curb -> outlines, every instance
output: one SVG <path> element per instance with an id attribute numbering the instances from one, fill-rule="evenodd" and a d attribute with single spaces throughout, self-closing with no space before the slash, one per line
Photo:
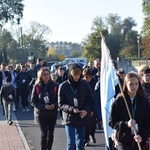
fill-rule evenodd
<path id="1" fill-rule="evenodd" d="M 19 123 L 14 112 L 12 112 L 15 124 L 18 131 L 21 139 L 25 147 L 25 150 L 30 150 L 30 148 L 25 137 L 21 128 L 19 125 Z"/>

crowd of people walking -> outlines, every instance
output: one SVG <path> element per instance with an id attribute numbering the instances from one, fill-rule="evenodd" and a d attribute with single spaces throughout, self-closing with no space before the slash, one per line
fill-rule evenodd
<path id="1" fill-rule="evenodd" d="M 6 123 L 12 126 L 13 122 L 11 115 L 11 111 L 17 111 L 21 99 L 22 108 L 22 112 L 29 112 L 31 107 L 34 108 L 34 120 L 36 124 L 38 124 L 41 134 L 41 150 L 51 150 L 53 145 L 54 133 L 57 117 L 57 113 L 59 111 L 62 123 L 65 127 L 67 141 L 66 148 L 68 150 L 84 150 L 84 146 L 89 146 L 90 142 L 95 143 L 97 142 L 95 136 L 96 128 L 102 129 L 103 125 L 101 112 L 100 91 L 100 59 L 98 58 L 88 63 L 88 65 L 81 68 L 81 66 L 77 64 L 70 64 L 65 68 L 60 65 L 57 66 L 55 72 L 50 72 L 50 70 L 47 66 L 46 61 L 38 58 L 36 64 L 31 61 L 25 64 L 7 65 L 3 62 L 0 67 L 0 87 L 1 103 L 3 107 L 3 113 L 6 117 Z M 150 66 L 141 66 L 138 73 L 133 72 L 125 73 L 125 71 L 121 69 L 118 70 L 117 74 L 123 88 L 123 92 L 127 100 L 128 105 L 129 105 L 132 118 L 129 117 L 124 103 L 122 94 L 116 85 L 116 91 L 115 100 L 112 106 L 109 123 L 108 125 L 112 127 L 115 131 L 115 134 L 112 134 L 110 150 L 138 150 L 138 145 L 135 143 L 140 143 L 143 149 L 141 150 L 149 150 L 150 146 L 150 79 Z M 137 135 L 132 134 L 134 133 L 133 127 L 136 131 Z"/>

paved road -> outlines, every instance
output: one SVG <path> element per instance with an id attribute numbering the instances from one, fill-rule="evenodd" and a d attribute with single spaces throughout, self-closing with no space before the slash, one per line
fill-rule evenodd
<path id="1" fill-rule="evenodd" d="M 32 150 L 40 150 L 40 132 L 38 126 L 34 123 L 33 118 L 33 110 L 32 108 L 30 112 L 22 112 L 22 108 L 18 108 L 16 112 L 15 113 L 16 116 L 22 130 L 24 134 L 31 149 Z M 57 124 L 55 130 L 54 141 L 52 150 L 65 150 L 66 146 L 66 137 L 64 127 L 65 126 L 61 125 L 61 121 L 58 116 Z M 103 131 L 101 130 L 96 130 L 96 135 L 97 143 L 93 144 L 92 142 L 88 147 L 85 147 L 85 150 L 104 150 L 104 144 L 105 146 Z"/>

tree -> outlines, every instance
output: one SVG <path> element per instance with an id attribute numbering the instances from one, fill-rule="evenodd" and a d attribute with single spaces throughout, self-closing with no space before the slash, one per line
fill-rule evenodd
<path id="1" fill-rule="evenodd" d="M 149 0 L 143 0 L 143 5 L 142 3 L 143 9 L 144 16 L 145 16 L 143 25 L 142 30 L 142 34 L 146 36 L 150 36 L 150 5 Z"/>
<path id="2" fill-rule="evenodd" d="M 138 25 L 134 22 L 136 21 L 131 17 L 128 17 L 124 19 L 123 21 L 122 28 L 124 37 L 126 34 L 131 32 L 134 26 L 135 27 Z"/>
<path id="3" fill-rule="evenodd" d="M 7 65 L 8 62 L 6 49 L 4 47 L 3 52 L 3 63 L 4 61 Z"/>
<path id="4" fill-rule="evenodd" d="M 91 61 L 95 59 L 96 58 L 100 58 L 101 54 L 100 55 L 101 47 L 101 32 L 105 37 L 108 33 L 108 29 L 107 31 L 108 28 L 107 25 L 105 21 L 102 17 L 96 17 L 93 21 L 91 29 L 92 31 L 92 33 L 87 36 L 82 42 L 83 51 L 82 53 L 82 57 L 85 57 L 89 60 L 87 61 Z"/>
<path id="5" fill-rule="evenodd" d="M 47 39 L 45 38 L 50 36 L 49 35 L 51 32 L 50 28 L 47 26 L 43 24 L 41 24 L 37 22 L 31 22 L 30 27 L 31 32 L 30 33 L 32 39 L 45 40 Z"/>
<path id="6" fill-rule="evenodd" d="M 22 2 L 24 1 L 22 0 L 1 0 L 0 3 L 0 27 L 4 27 L 2 26 L 9 21 L 14 24 L 15 23 L 20 24 L 20 21 L 23 16 L 23 14 L 24 6 Z"/>
<path id="7" fill-rule="evenodd" d="M 93 21 L 92 25 L 91 30 L 97 32 L 101 32 L 103 30 L 107 30 L 107 26 L 104 19 L 101 17 L 96 17 Z"/>
<path id="8" fill-rule="evenodd" d="M 104 19 L 101 17 L 96 17 L 93 22 L 91 27 L 92 33 L 87 36 L 82 43 L 83 47 L 83 52 L 82 56 L 86 57 L 88 60 L 92 60 L 97 57 L 100 57 L 101 55 L 101 37 L 100 32 L 105 37 L 108 48 L 109 47 L 112 58 L 116 60 L 120 52 L 120 56 L 124 57 L 128 57 L 130 56 L 126 55 L 126 52 L 130 52 L 130 54 L 133 54 L 133 57 L 138 56 L 136 55 L 137 49 L 137 38 L 138 32 L 133 30 L 133 27 L 137 26 L 133 18 L 132 17 L 128 17 L 121 21 L 121 17 L 119 15 L 115 14 L 109 14 L 107 18 L 106 16 Z"/>
<path id="9" fill-rule="evenodd" d="M 117 14 L 112 14 L 110 13 L 106 19 L 109 27 L 110 29 L 110 33 L 114 35 L 120 35 L 121 33 L 122 26 L 121 17 Z"/>
<path id="10" fill-rule="evenodd" d="M 150 49 L 149 51 L 150 47 L 150 36 L 146 36 L 142 39 L 142 43 L 141 48 L 143 49 L 142 54 L 143 57 L 150 57 Z"/>
<path id="11" fill-rule="evenodd" d="M 21 50 L 18 43 L 17 42 L 13 37 L 10 32 L 5 29 L 3 29 L 2 33 L 1 31 L 0 46 L 0 52 L 2 55 L 0 56 L 4 56 L 4 52 L 5 53 L 5 57 L 7 54 L 7 57 L 9 61 L 8 63 L 13 62 L 21 61 Z M 5 48 L 5 52 L 4 50 Z M 5 58 L 6 61 L 6 57 Z"/>
<path id="12" fill-rule="evenodd" d="M 137 48 L 138 50 L 137 44 L 137 40 L 138 32 L 134 30 L 133 31 L 133 27 L 134 27 L 138 24 L 136 24 L 134 19 L 132 17 L 128 17 L 124 19 L 122 25 L 122 32 L 123 30 L 121 41 L 121 49 L 119 55 L 126 58 L 133 58 L 137 57 Z"/>
<path id="13" fill-rule="evenodd" d="M 127 47 L 126 47 L 120 51 L 119 56 L 126 58 L 137 58 L 137 50 L 136 52 L 137 47 L 134 46 L 136 45 L 132 45 Z"/>
<path id="14" fill-rule="evenodd" d="M 120 37 L 122 36 L 114 34 L 113 34 L 109 34 L 105 37 L 108 48 L 109 48 L 112 59 L 116 60 L 120 51 L 121 47 L 121 41 Z"/>
<path id="15" fill-rule="evenodd" d="M 91 61 L 95 59 L 96 58 L 100 58 L 101 55 L 100 54 L 101 43 L 100 45 L 101 41 L 101 37 L 100 32 L 98 33 L 99 32 L 95 32 L 90 34 L 89 34 L 87 38 L 82 42 L 83 48 L 82 58 L 83 57 L 85 57 L 89 60 L 87 61 Z"/>
<path id="16" fill-rule="evenodd" d="M 82 55 L 76 51 L 72 51 L 71 54 L 72 57 L 80 57 Z"/>
<path id="17" fill-rule="evenodd" d="M 55 50 L 54 48 L 49 48 L 46 55 L 46 56 L 50 57 L 48 56 L 56 55 Z"/>
<path id="18" fill-rule="evenodd" d="M 36 58 L 38 57 L 45 58 L 48 50 L 48 42 L 46 38 L 47 36 L 48 38 L 51 31 L 48 26 L 41 24 L 37 22 L 31 22 L 29 29 L 27 29 L 25 30 L 22 26 L 22 37 L 21 34 L 20 36 L 21 32 L 19 27 L 17 32 L 16 30 L 15 36 L 17 36 L 17 42 L 19 43 L 20 47 L 23 47 L 23 50 L 22 48 L 24 55 L 24 61 L 28 59 L 29 54 L 31 51 L 34 52 Z"/>
<path id="19" fill-rule="evenodd" d="M 141 53 L 143 57 L 150 57 L 150 53 L 149 48 L 150 50 L 150 43 L 149 45 L 150 39 L 150 4 L 149 0 L 143 0 L 143 6 L 142 4 L 143 8 L 143 12 L 145 17 L 144 16 L 144 21 L 141 33 L 142 35 L 142 41 L 141 39 L 142 43 L 141 45 L 142 51 L 142 53 Z"/>

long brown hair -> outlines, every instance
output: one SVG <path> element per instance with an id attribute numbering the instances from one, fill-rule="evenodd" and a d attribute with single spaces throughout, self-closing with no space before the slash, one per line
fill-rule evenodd
<path id="1" fill-rule="evenodd" d="M 124 80 L 123 89 L 123 93 L 126 94 L 128 90 L 126 84 L 127 86 L 127 82 L 129 79 L 134 77 L 138 79 L 139 85 L 139 87 L 137 91 L 137 95 L 144 97 L 144 90 L 142 86 L 141 81 L 139 74 L 137 74 L 137 73 L 132 71 L 132 72 L 127 73 Z"/>
<path id="2" fill-rule="evenodd" d="M 43 82 L 42 79 L 42 74 L 44 71 L 48 71 L 49 72 L 49 76 L 50 76 L 50 72 L 48 68 L 44 67 L 42 67 L 37 73 L 37 80 L 36 78 L 35 85 L 36 85 Z M 50 78 L 51 80 L 51 77 Z"/>

